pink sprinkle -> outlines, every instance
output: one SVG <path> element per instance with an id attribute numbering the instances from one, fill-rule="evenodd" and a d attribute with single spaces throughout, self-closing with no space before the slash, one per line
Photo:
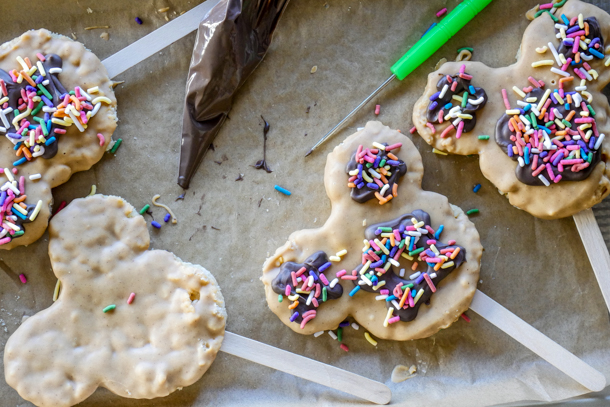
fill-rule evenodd
<path id="1" fill-rule="evenodd" d="M 316 286 L 315 291 L 314 297 L 317 298 L 320 296 L 321 292 L 321 288 L 319 283 L 316 283 L 315 286 Z"/>
<path id="2" fill-rule="evenodd" d="M 316 297 L 312 298 L 312 302 L 314 306 L 315 307 L 317 307 L 315 308 L 319 307 L 319 304 L 316 298 L 314 298 Z"/>
<path id="3" fill-rule="evenodd" d="M 430 288 L 433 293 L 436 292 L 436 288 L 427 272 L 423 274 L 423 275 Z"/>
<path id="4" fill-rule="evenodd" d="M 396 317 L 393 317 L 389 319 L 388 318 L 388 323 L 391 324 L 395 323 L 396 322 L 400 321 L 400 317 L 398 316 L 394 316 Z"/>
<path id="5" fill-rule="evenodd" d="M 347 271 L 346 270 L 342 270 L 336 273 L 336 277 L 339 278 L 347 274 Z"/>
<path id="6" fill-rule="evenodd" d="M 54 133 L 59 134 L 65 134 L 66 132 L 66 130 L 65 129 L 55 128 L 54 131 Z"/>
<path id="7" fill-rule="evenodd" d="M 471 322 L 471 319 L 464 313 L 460 315 L 462 316 L 461 317 L 467 322 Z"/>
<path id="8" fill-rule="evenodd" d="M 540 165 L 537 169 L 533 171 L 532 175 L 535 176 L 537 176 L 546 168 L 545 165 Z M 547 158 L 546 156 L 545 158 Z"/>
<path id="9" fill-rule="evenodd" d="M 340 348 L 346 352 L 349 352 L 349 348 L 345 344 L 341 343 L 340 346 Z"/>
<path id="10" fill-rule="evenodd" d="M 387 295 L 389 294 L 389 290 L 387 289 L 382 289 L 381 291 L 380 289 L 380 294 L 383 295 Z"/>
<path id="11" fill-rule="evenodd" d="M 16 174 L 18 173 L 18 169 L 15 167 L 13 167 L 12 170 L 13 174 L 17 175 Z"/>
<path id="12" fill-rule="evenodd" d="M 459 73 L 462 74 L 466 73 L 465 72 L 466 65 L 464 64 L 462 64 L 459 69 Z"/>
<path id="13" fill-rule="evenodd" d="M 417 130 L 416 126 L 414 126 L 410 129 L 410 133 L 413 134 L 417 131 Z"/>
<path id="14" fill-rule="evenodd" d="M 285 290 L 285 296 L 287 296 L 288 297 L 291 293 L 291 287 L 290 285 L 286 285 Z"/>
<path id="15" fill-rule="evenodd" d="M 306 268 L 305 267 L 301 267 L 301 269 L 300 269 L 296 272 L 296 276 L 298 277 L 302 275 L 306 270 Z"/>
<path id="16" fill-rule="evenodd" d="M 385 151 L 391 151 L 398 148 L 402 147 L 402 143 L 396 143 L 386 147 Z"/>
<path id="17" fill-rule="evenodd" d="M 425 229 L 429 231 L 428 232 L 432 234 L 433 236 L 435 232 L 434 229 L 432 229 L 429 225 L 425 225 Z"/>
<path id="18" fill-rule="evenodd" d="M 454 240 L 449 240 L 448 243 L 449 246 L 451 246 L 455 244 L 457 242 Z"/>
<path id="19" fill-rule="evenodd" d="M 0 240 L 0 245 L 6 244 L 12 240 L 11 237 L 5 237 L 1 239 Z M 13 231 L 11 228 L 9 233 L 12 232 L 11 234 L 14 234 L 14 229 Z"/>
<path id="20" fill-rule="evenodd" d="M 528 79 L 535 87 L 539 88 L 541 87 L 539 82 L 534 78 L 531 76 L 529 76 Z"/>
<path id="21" fill-rule="evenodd" d="M 436 244 L 436 240 L 432 239 L 431 240 L 427 240 L 426 244 L 427 242 L 427 246 L 428 245 Z"/>
<path id="22" fill-rule="evenodd" d="M 325 275 L 321 273 L 319 276 L 320 280 L 322 281 L 325 286 L 329 285 L 329 283 Z"/>
<path id="23" fill-rule="evenodd" d="M 20 281 L 24 284 L 28 283 L 27 282 L 27 279 L 25 275 L 24 274 L 20 274 L 19 277 Z"/>
<path id="24" fill-rule="evenodd" d="M 439 110 L 437 119 L 440 125 L 441 124 L 442 124 L 444 120 L 444 109 L 440 109 L 442 110 Z"/>
<path id="25" fill-rule="evenodd" d="M 507 93 L 506 89 L 502 89 L 502 91 L 501 91 L 504 102 L 507 111 L 511 109 L 509 100 L 508 99 Z"/>
<path id="26" fill-rule="evenodd" d="M 558 183 L 562 178 L 562 175 L 557 175 L 554 180 L 554 183 Z"/>
<path id="27" fill-rule="evenodd" d="M 36 53 L 36 55 L 40 61 L 45 62 L 46 60 L 45 56 L 40 53 Z"/>
<path id="28" fill-rule="evenodd" d="M 472 75 L 470 75 L 465 73 L 461 73 L 460 72 L 459 77 L 463 79 L 470 80 L 473 78 Z"/>
<path id="29" fill-rule="evenodd" d="M 343 280 L 356 280 L 359 278 L 356 276 L 345 275 L 340 278 Z"/>
<path id="30" fill-rule="evenodd" d="M 447 12 L 447 8 L 443 8 L 436 13 L 436 17 L 440 17 Z"/>
<path id="31" fill-rule="evenodd" d="M 135 298 L 135 293 L 132 292 L 129 297 L 127 301 L 128 304 L 132 304 Z"/>
<path id="32" fill-rule="evenodd" d="M 315 315 L 311 315 L 311 314 L 303 318 L 302 323 L 301 321 L 300 328 L 303 329 L 304 329 L 305 325 L 312 319 L 315 318 Z"/>
<path id="33" fill-rule="evenodd" d="M 449 126 L 445 128 L 441 134 L 441 138 L 444 138 L 448 136 L 449 132 L 455 128 L 453 124 L 450 124 Z"/>
<path id="34" fill-rule="evenodd" d="M 3 174 L 4 173 L 4 169 L 2 168 L 0 168 L 0 174 Z"/>
<path id="35" fill-rule="evenodd" d="M 433 124 L 429 122 L 427 122 L 426 125 L 431 130 L 432 134 L 435 134 L 436 132 L 436 130 Z"/>
<path id="36" fill-rule="evenodd" d="M 457 81 L 454 81 L 451 86 L 451 91 L 454 92 L 455 92 L 457 87 L 458 83 Z"/>
<path id="37" fill-rule="evenodd" d="M 463 130 L 464 126 L 464 122 L 463 120 L 459 122 L 458 127 L 456 134 L 456 139 L 459 139 L 461 137 Z"/>
<path id="38" fill-rule="evenodd" d="M 374 115 L 379 115 L 380 113 L 380 105 L 376 105 L 374 113 L 376 114 Z"/>
<path id="39" fill-rule="evenodd" d="M 546 4 L 541 4 L 539 7 L 540 10 L 548 9 L 552 8 L 553 3 L 548 3 Z"/>
<path id="40" fill-rule="evenodd" d="M 24 195 L 25 193 L 25 177 L 23 176 L 21 176 L 19 180 L 19 187 L 20 195 Z"/>

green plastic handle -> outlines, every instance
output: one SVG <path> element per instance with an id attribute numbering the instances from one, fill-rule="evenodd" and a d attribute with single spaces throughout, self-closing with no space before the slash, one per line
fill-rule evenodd
<path id="1" fill-rule="evenodd" d="M 402 80 L 437 51 L 443 45 L 473 18 L 489 4 L 493 0 L 464 0 L 436 26 L 427 33 L 404 55 L 391 67 L 391 71 L 400 80 Z"/>

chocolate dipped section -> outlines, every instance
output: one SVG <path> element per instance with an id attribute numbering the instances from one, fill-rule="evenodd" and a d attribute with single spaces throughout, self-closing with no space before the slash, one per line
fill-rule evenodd
<path id="1" fill-rule="evenodd" d="M 324 274 L 332 265 L 324 251 L 318 251 L 308 257 L 303 263 L 287 262 L 282 264 L 280 268 L 280 272 L 272 282 L 272 287 L 273 291 L 280 295 L 290 294 L 288 298 L 294 306 L 294 301 L 298 301 L 298 305 L 292 309 L 292 313 L 291 322 L 301 323 L 303 320 L 303 315 L 307 316 L 307 312 L 314 311 L 325 301 L 337 299 L 341 297 L 343 293 L 343 287 L 336 282 L 332 287 L 328 280 Z M 289 285 L 290 289 L 286 290 Z M 310 286 L 308 282 L 312 283 Z"/>
<path id="2" fill-rule="evenodd" d="M 361 264 L 355 269 L 358 273 L 359 279 L 354 282 L 355 286 L 364 291 L 380 294 L 382 290 L 389 290 L 389 296 L 395 296 L 394 301 L 385 299 L 387 309 L 393 308 L 393 316 L 398 316 L 402 322 L 406 322 L 414 320 L 422 303 L 427 303 L 433 295 L 433 291 L 424 274 L 427 274 L 435 286 L 466 260 L 466 252 L 463 247 L 442 243 L 434 236 L 442 234 L 442 225 L 435 234 L 431 226 L 431 219 L 429 214 L 422 210 L 415 210 L 391 221 L 375 224 L 365 228 L 365 238 L 371 243 L 371 247 L 364 253 L 363 258 L 365 264 Z M 410 257 L 414 260 L 423 261 L 427 263 L 427 270 L 412 280 L 400 276 L 396 265 L 406 257 Z M 375 239 L 380 242 L 383 234 L 382 228 L 389 228 L 396 237 L 386 241 L 385 248 L 388 254 L 383 250 L 374 250 Z M 402 307 L 396 307 L 396 303 L 401 303 L 401 297 L 394 295 L 401 292 L 406 298 Z M 450 266 L 442 266 L 435 270 L 435 265 L 441 262 Z M 423 222 L 423 227 L 416 228 L 413 219 L 418 223 Z M 354 289 L 350 296 L 357 295 L 358 290 Z M 437 249 L 439 254 L 435 253 L 432 248 Z M 401 287 L 408 287 L 404 292 Z M 435 241 L 429 245 L 427 241 Z M 401 241 L 397 239 L 399 234 Z M 412 298 L 412 303 L 408 296 Z M 418 234 L 422 236 L 413 236 Z M 365 266 L 366 270 L 362 272 Z"/>
<path id="3" fill-rule="evenodd" d="M 587 55 L 593 57 L 592 53 L 588 50 L 592 48 L 604 54 L 604 39 L 598 22 L 595 17 L 588 17 L 583 19 L 583 28 L 581 28 L 578 20 L 578 16 L 574 17 L 571 20 L 562 14 L 560 24 L 565 26 L 564 30 L 566 38 L 562 38 L 557 50 L 559 54 L 563 54 L 567 60 L 568 57 L 574 60 L 576 52 Z M 588 49 L 584 50 L 581 46 L 577 47 L 575 53 L 574 36 L 578 36 L 582 41 L 582 37 L 590 41 L 587 45 Z M 555 29 L 556 34 L 560 34 L 561 30 L 556 24 Z"/>

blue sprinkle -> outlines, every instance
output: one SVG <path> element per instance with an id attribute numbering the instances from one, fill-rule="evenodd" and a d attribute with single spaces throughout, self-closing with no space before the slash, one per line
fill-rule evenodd
<path id="1" fill-rule="evenodd" d="M 361 287 L 360 286 L 356 286 L 349 294 L 350 297 L 352 297 L 359 291 Z"/>
<path id="2" fill-rule="evenodd" d="M 3 205 L 5 200 L 7 196 L 7 192 L 6 191 L 2 191 L 0 195 L 0 206 Z"/>
<path id="3" fill-rule="evenodd" d="M 593 55 L 600 59 L 602 59 L 604 58 L 604 54 L 601 53 L 594 48 L 589 48 L 588 51 Z"/>
<path id="4" fill-rule="evenodd" d="M 24 157 L 20 159 L 14 162 L 13 161 L 13 166 L 18 166 L 25 163 L 28 160 Z"/>
<path id="5" fill-rule="evenodd" d="M 481 189 L 481 184 L 476 184 L 473 189 L 473 192 L 476 193 Z"/>
<path id="6" fill-rule="evenodd" d="M 531 104 L 529 104 L 523 107 L 523 111 L 526 112 L 530 110 L 531 108 Z"/>
<path id="7" fill-rule="evenodd" d="M 434 236 L 437 241 L 439 239 L 442 232 L 444 228 L 444 225 L 440 225 Z"/>
<path id="8" fill-rule="evenodd" d="M 295 311 L 290 318 L 290 322 L 294 322 L 299 316 L 299 312 Z"/>
<path id="9" fill-rule="evenodd" d="M 143 24 L 143 20 L 142 22 L 141 18 L 137 17 L 135 17 L 135 20 L 138 25 L 139 25 Z"/>
<path id="10" fill-rule="evenodd" d="M 471 85 L 469 85 L 469 90 L 470 94 L 474 96 L 476 92 L 474 87 Z"/>
<path id="11" fill-rule="evenodd" d="M 508 145 L 507 148 L 507 152 L 509 157 L 513 157 L 514 153 L 513 150 L 512 145 Z"/>
<path id="12" fill-rule="evenodd" d="M 414 289 L 413 288 L 411 295 L 412 293 L 412 297 L 415 298 L 417 294 L 416 290 Z"/>
<path id="13" fill-rule="evenodd" d="M 444 109 L 451 109 L 453 106 L 451 102 L 447 103 L 444 107 Z"/>
<path id="14" fill-rule="evenodd" d="M 167 213 L 164 218 L 164 222 L 168 222 L 170 220 L 171 216 L 169 213 Z"/>
<path id="15" fill-rule="evenodd" d="M 283 188 L 277 185 L 275 185 L 274 189 L 288 196 L 292 195 L 291 194 L 291 192 L 286 189 Z"/>
<path id="16" fill-rule="evenodd" d="M 22 219 L 25 220 L 26 218 L 27 217 L 20 212 L 16 210 L 14 210 L 13 213 L 14 214 L 18 216 Z"/>
<path id="17" fill-rule="evenodd" d="M 320 273 L 323 272 L 330 267 L 332 263 L 329 261 L 318 268 L 318 270 Z"/>
<path id="18" fill-rule="evenodd" d="M 393 295 L 388 296 L 385 300 L 387 302 L 391 302 L 393 300 L 397 299 L 397 297 Z"/>
<path id="19" fill-rule="evenodd" d="M 154 227 L 158 229 L 160 229 L 162 225 L 156 221 L 152 221 L 151 224 Z"/>
<path id="20" fill-rule="evenodd" d="M 55 142 L 56 140 L 56 138 L 54 137 L 50 137 L 50 138 L 46 140 L 45 145 L 48 146 Z"/>
<path id="21" fill-rule="evenodd" d="M 564 13 L 563 15 L 562 13 L 561 18 L 565 24 L 569 26 L 570 21 Z"/>
<path id="22" fill-rule="evenodd" d="M 310 270 L 309 272 L 310 276 L 312 276 L 314 281 L 318 281 L 318 277 L 313 270 Z"/>
<path id="23" fill-rule="evenodd" d="M 526 146 L 524 149 L 524 160 L 526 165 L 529 165 L 530 163 L 530 161 L 529 156 L 530 158 L 529 148 Z"/>
<path id="24" fill-rule="evenodd" d="M 349 321 L 344 321 L 340 323 L 339 326 L 340 327 L 345 328 L 343 327 L 348 327 L 350 325 Z"/>

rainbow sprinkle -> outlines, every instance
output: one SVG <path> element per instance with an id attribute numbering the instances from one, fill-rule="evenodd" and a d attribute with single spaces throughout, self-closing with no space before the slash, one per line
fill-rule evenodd
<path id="1" fill-rule="evenodd" d="M 2 172 L 7 180 L 0 188 L 0 217 L 1 221 L 0 236 L 0 245 L 7 244 L 13 239 L 23 235 L 25 231 L 23 224 L 34 221 L 42 208 L 43 203 L 40 199 L 36 205 L 29 205 L 25 203 L 27 197 L 25 187 L 25 176 L 20 176 L 18 182 L 9 169 L 5 168 Z"/>

